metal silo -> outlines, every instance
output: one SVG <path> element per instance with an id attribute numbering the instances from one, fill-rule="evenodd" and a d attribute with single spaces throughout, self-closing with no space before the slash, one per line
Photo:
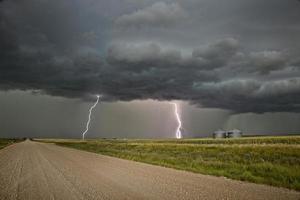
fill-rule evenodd
<path id="1" fill-rule="evenodd" d="M 220 130 L 216 131 L 213 133 L 213 138 L 225 138 L 226 136 L 226 131 Z"/>

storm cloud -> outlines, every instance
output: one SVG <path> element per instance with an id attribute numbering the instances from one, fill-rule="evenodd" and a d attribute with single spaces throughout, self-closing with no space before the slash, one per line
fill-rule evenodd
<path id="1" fill-rule="evenodd" d="M 201 1 L 201 5 L 194 1 L 177 1 L 142 3 L 127 0 L 121 3 L 113 1 L 109 4 L 105 1 L 43 1 L 31 0 L 25 1 L 7 0 L 0 3 L 0 90 L 21 89 L 58 96 L 88 100 L 95 94 L 102 94 L 106 101 L 120 100 L 125 101 L 142 99 L 181 100 L 205 107 L 227 109 L 237 113 L 250 112 L 258 113 L 269 112 L 300 112 L 300 83 L 299 58 L 300 46 L 296 44 L 291 46 L 290 38 L 296 43 L 300 41 L 300 25 L 297 17 L 300 17 L 300 4 L 296 1 L 269 1 L 269 7 L 261 6 L 258 0 L 247 3 L 243 1 L 230 0 L 226 7 L 213 5 L 218 1 Z M 246 12 L 241 15 L 242 10 L 256 7 L 260 8 L 252 14 Z M 234 13 L 230 11 L 236 7 L 242 9 Z M 271 20 L 272 16 L 276 16 L 276 24 Z M 216 10 L 207 13 L 211 6 Z M 283 12 L 290 7 L 290 13 Z M 227 13 L 228 17 L 219 18 Z M 207 7 L 200 7 L 206 3 Z M 195 9 L 198 5 L 201 9 Z"/>

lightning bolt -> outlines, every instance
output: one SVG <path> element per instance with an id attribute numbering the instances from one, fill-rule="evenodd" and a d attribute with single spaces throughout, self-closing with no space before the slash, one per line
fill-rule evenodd
<path id="1" fill-rule="evenodd" d="M 178 108 L 177 104 L 172 102 L 173 103 L 169 103 L 172 104 L 174 107 L 174 113 L 176 117 L 178 124 L 175 135 L 177 139 L 181 139 L 182 138 L 181 127 L 182 129 L 182 124 L 179 113 L 178 112 Z"/>
<path id="2" fill-rule="evenodd" d="M 99 101 L 100 97 L 100 95 L 96 95 L 97 99 L 95 103 L 90 107 L 89 111 L 88 120 L 86 124 L 86 130 L 82 133 L 82 137 L 83 141 L 85 139 L 85 135 L 88 131 L 89 130 L 89 126 L 91 119 L 91 115 L 93 110 L 97 105 Z"/>

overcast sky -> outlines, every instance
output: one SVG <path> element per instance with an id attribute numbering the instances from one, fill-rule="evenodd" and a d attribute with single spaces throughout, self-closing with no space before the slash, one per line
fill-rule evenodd
<path id="1" fill-rule="evenodd" d="M 186 137 L 206 136 L 218 128 L 239 128 L 249 134 L 269 134 L 296 133 L 300 131 L 300 36 L 300 2 L 296 0 L 229 0 L 225 1 L 213 0 L 168 0 L 164 1 L 148 0 L 72 0 L 1 0 L 0 5 L 0 136 L 80 137 L 88 113 L 88 109 L 95 99 L 95 94 L 102 94 L 101 103 L 95 110 L 89 137 L 174 137 L 176 122 L 171 101 L 177 102 L 180 108 Z"/>

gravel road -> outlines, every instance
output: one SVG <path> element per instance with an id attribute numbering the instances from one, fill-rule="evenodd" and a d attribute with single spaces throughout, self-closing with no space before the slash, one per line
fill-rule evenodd
<path id="1" fill-rule="evenodd" d="M 0 150 L 0 199 L 18 199 L 35 200 L 52 199 L 73 200 L 82 199 L 86 200 L 91 199 L 153 199 L 157 200 L 164 199 L 176 200 L 193 199 L 241 199 L 245 200 L 266 199 L 274 200 L 279 199 L 300 199 L 300 193 L 286 189 L 235 181 L 223 178 L 197 174 L 140 163 L 99 155 L 92 153 L 57 146 L 53 144 L 48 144 L 33 142 L 28 140 L 20 143 L 15 144 Z"/>

